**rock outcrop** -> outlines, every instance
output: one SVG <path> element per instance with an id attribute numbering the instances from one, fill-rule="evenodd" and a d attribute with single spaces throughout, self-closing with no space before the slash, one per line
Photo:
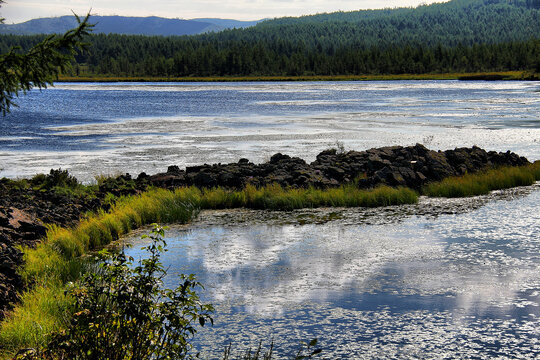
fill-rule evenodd
<path id="1" fill-rule="evenodd" d="M 308 164 L 302 159 L 278 153 L 272 156 L 269 162 L 261 164 L 255 164 L 246 159 L 241 159 L 238 163 L 206 165 L 191 167 L 182 170 L 177 166 L 169 166 L 167 172 L 149 176 L 143 173 L 138 176 L 138 181 L 146 181 L 155 186 L 170 188 L 194 185 L 200 187 L 210 187 L 221 186 L 229 188 L 241 188 L 248 184 L 259 186 L 275 183 L 285 186 L 300 187 L 314 186 L 320 188 L 337 186 L 355 181 L 361 187 L 372 187 L 383 183 L 392 186 L 406 186 L 417 189 L 428 182 L 440 180 L 446 177 L 476 172 L 487 167 L 503 165 L 516 166 L 528 164 L 528 160 L 512 152 L 500 153 L 492 151 L 488 152 L 477 147 L 440 151 L 429 150 L 421 144 L 407 147 L 397 146 L 370 149 L 365 151 L 352 151 L 341 153 L 334 149 L 324 151 L 319 154 L 314 162 Z"/>

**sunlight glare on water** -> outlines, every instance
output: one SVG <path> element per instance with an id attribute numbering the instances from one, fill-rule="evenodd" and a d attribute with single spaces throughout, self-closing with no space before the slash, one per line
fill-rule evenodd
<path id="1" fill-rule="evenodd" d="M 488 150 L 513 151 L 532 160 L 540 159 L 540 102 L 537 83 L 530 82 L 385 81 L 379 82 L 188 83 L 115 83 L 111 84 L 61 83 L 50 89 L 33 91 L 19 99 L 19 107 L 0 121 L 0 176 L 28 176 L 60 167 L 67 169 L 83 181 L 92 181 L 96 175 L 112 175 L 128 172 L 132 174 L 164 172 L 169 165 L 188 166 L 206 163 L 225 163 L 247 158 L 256 163 L 262 162 L 279 152 L 313 161 L 318 153 L 341 142 L 346 149 L 363 150 L 374 147 L 422 143 L 430 148 L 443 150 L 456 147 L 477 145 Z"/>

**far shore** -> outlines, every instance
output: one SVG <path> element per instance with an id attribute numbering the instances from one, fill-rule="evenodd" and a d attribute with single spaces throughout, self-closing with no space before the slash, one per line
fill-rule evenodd
<path id="1" fill-rule="evenodd" d="M 314 75 L 292 76 L 220 76 L 198 77 L 157 77 L 135 76 L 106 76 L 108 75 L 74 76 L 60 75 L 57 81 L 64 82 L 263 82 L 300 81 L 379 81 L 402 80 L 477 80 L 488 81 L 511 80 L 521 80 L 536 81 L 540 80 L 540 74 L 524 71 L 509 71 L 507 72 L 456 73 L 430 74 L 401 74 L 371 75 Z"/>

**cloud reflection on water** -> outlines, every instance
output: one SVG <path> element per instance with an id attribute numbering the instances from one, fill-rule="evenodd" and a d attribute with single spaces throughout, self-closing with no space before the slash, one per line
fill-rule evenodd
<path id="1" fill-rule="evenodd" d="M 217 305 L 218 324 L 200 345 L 210 352 L 215 350 L 216 338 L 249 342 L 245 336 L 273 334 L 288 346 L 293 346 L 300 333 L 324 336 L 330 354 L 394 354 L 398 359 L 405 353 L 428 358 L 448 352 L 450 357 L 480 354 L 490 357 L 507 353 L 535 354 L 540 349 L 533 347 L 539 325 L 540 263 L 540 213 L 535 210 L 540 198 L 538 186 L 498 192 L 488 196 L 458 200 L 422 199 L 419 205 L 378 209 L 314 210 L 310 219 L 308 211 L 285 213 L 237 211 L 204 213 L 199 223 L 169 234 L 171 250 L 163 261 L 175 272 L 195 272 L 207 289 L 204 297 Z M 403 341 L 412 337 L 423 342 L 421 349 L 404 347 Z M 330 222 L 318 222 L 330 211 L 337 213 Z M 494 341 L 498 344 L 495 348 L 488 344 Z"/>

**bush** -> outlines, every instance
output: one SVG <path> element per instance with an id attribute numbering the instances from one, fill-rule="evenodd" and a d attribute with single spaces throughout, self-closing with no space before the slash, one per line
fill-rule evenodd
<path id="1" fill-rule="evenodd" d="M 55 187 L 68 188 L 74 188 L 79 185 L 78 180 L 74 177 L 66 170 L 58 169 L 59 170 L 51 169 L 49 175 L 39 174 L 33 177 L 30 181 L 33 187 L 38 187 L 50 190 Z"/>
<path id="2" fill-rule="evenodd" d="M 72 313 L 73 317 L 68 328 L 53 335 L 52 339 L 44 349 L 33 349 L 19 355 L 19 359 L 176 359 L 192 358 L 190 342 L 195 334 L 197 324 L 204 326 L 208 321 L 213 324 L 212 314 L 213 306 L 202 303 L 194 290 L 203 286 L 191 275 L 182 277 L 181 284 L 174 290 L 162 288 L 162 280 L 166 273 L 160 261 L 160 256 L 166 244 L 163 238 L 164 232 L 163 228 L 156 226 L 150 236 L 152 243 L 145 248 L 150 256 L 133 266 L 133 259 L 122 253 L 112 255 L 105 251 L 100 252 L 103 261 L 99 271 L 91 273 L 84 277 L 78 286 L 73 286 L 67 291 L 74 301 Z"/>

